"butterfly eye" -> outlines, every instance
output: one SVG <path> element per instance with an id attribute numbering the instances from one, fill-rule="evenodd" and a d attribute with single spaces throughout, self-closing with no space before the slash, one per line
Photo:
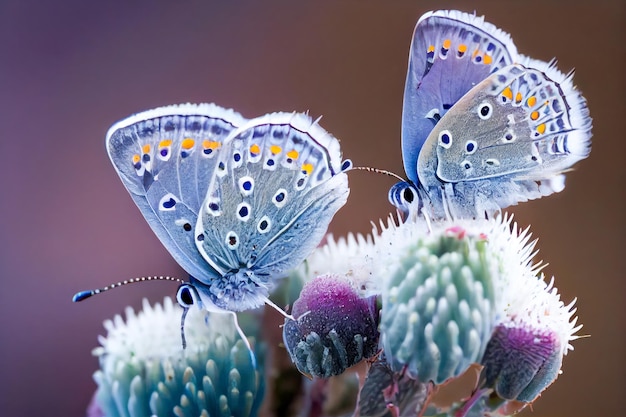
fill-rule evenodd
<path id="1" fill-rule="evenodd" d="M 405 202 L 410 204 L 411 203 L 414 201 L 415 197 L 414 193 L 412 188 L 408 187 L 406 188 L 405 188 L 402 194 L 402 197 Z"/>
<path id="2" fill-rule="evenodd" d="M 418 208 L 418 197 L 417 190 L 410 184 L 404 181 L 395 184 L 389 191 L 388 197 L 391 204 L 395 206 L 402 214 L 405 219 L 409 216 L 410 212 Z"/>
<path id="3" fill-rule="evenodd" d="M 446 149 L 450 148 L 452 144 L 452 137 L 449 131 L 447 130 L 442 130 L 439 134 L 438 139 L 439 137 L 439 145 Z"/>
<path id="4" fill-rule="evenodd" d="M 195 304 L 198 297 L 196 290 L 192 285 L 188 284 L 183 284 L 179 286 L 176 297 L 179 304 L 182 308 L 187 308 Z"/>
<path id="5" fill-rule="evenodd" d="M 478 107 L 478 115 L 482 120 L 486 120 L 490 118 L 492 114 L 493 110 L 493 108 L 491 104 L 487 102 L 482 102 Z"/>

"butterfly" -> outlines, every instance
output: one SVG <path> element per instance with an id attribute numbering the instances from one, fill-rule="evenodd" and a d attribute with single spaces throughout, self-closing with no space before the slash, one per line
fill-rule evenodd
<path id="1" fill-rule="evenodd" d="M 519 55 L 509 35 L 480 17 L 457 11 L 436 11 L 424 14 L 417 23 L 411 44 L 402 115 L 402 143 L 403 161 L 408 180 L 397 183 L 389 190 L 389 201 L 405 214 L 423 212 L 432 218 L 480 217 L 521 202 L 561 191 L 564 187 L 564 173 L 576 162 L 587 157 L 590 151 L 591 121 L 585 100 L 572 83 L 572 73 L 565 75 L 556 68 L 555 61 L 545 62 Z"/>
<path id="2" fill-rule="evenodd" d="M 131 116 L 113 125 L 106 136 L 106 147 L 110 158 L 123 183 L 151 228 L 173 257 L 191 277 L 178 288 L 177 299 L 185 314 L 192 305 L 211 312 L 236 312 L 255 308 L 270 302 L 268 298 L 272 286 L 306 258 L 321 241 L 333 216 L 346 202 L 349 192 L 346 172 L 352 166 L 349 160 L 341 161 L 340 143 L 307 115 L 296 113 L 275 113 L 249 120 L 234 111 L 211 104 L 185 104 L 158 108 Z M 79 301 L 102 290 L 79 292 L 73 299 Z"/>

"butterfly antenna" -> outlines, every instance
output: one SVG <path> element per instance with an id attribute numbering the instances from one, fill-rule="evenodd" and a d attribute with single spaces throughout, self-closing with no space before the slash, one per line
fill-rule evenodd
<path id="1" fill-rule="evenodd" d="M 133 278 L 115 283 L 109 285 L 102 288 L 96 289 L 91 290 L 81 291 L 75 294 L 72 299 L 73 302 L 79 302 L 84 300 L 90 297 L 115 288 L 130 284 L 147 281 L 171 281 L 180 283 L 184 283 L 185 281 L 179 278 L 172 277 L 168 276 L 149 276 L 143 277 Z"/>
<path id="2" fill-rule="evenodd" d="M 397 179 L 400 181 L 405 182 L 406 180 L 398 175 L 390 171 L 371 167 L 360 167 L 356 166 L 358 167 L 353 167 L 350 169 L 355 170 L 360 170 L 370 172 L 387 175 Z"/>

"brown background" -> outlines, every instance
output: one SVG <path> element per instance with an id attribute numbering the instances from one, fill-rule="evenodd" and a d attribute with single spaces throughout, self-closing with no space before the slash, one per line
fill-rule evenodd
<path id="1" fill-rule="evenodd" d="M 90 379 L 97 363 L 90 353 L 103 329 L 100 322 L 147 297 L 155 301 L 176 290 L 172 284 L 158 283 L 134 286 L 76 305 L 69 301 L 75 291 L 138 275 L 161 274 L 184 276 L 142 219 L 106 157 L 103 139 L 109 124 L 134 112 L 166 104 L 211 101 L 253 117 L 272 111 L 309 111 L 313 116 L 323 115 L 322 125 L 342 141 L 344 154 L 357 164 L 402 171 L 399 136 L 402 96 L 409 42 L 415 22 L 422 13 L 433 8 L 458 8 L 486 15 L 488 20 L 512 34 L 520 52 L 545 60 L 557 55 L 562 71 L 576 67 L 576 82 L 587 98 L 594 121 L 593 152 L 568 175 L 565 192 L 515 208 L 516 219 L 540 237 L 541 258 L 550 263 L 546 273 L 554 274 L 565 301 L 578 297 L 579 314 L 588 338 L 575 342 L 576 350 L 566 357 L 563 376 L 535 405 L 535 416 L 623 415 L 625 384 L 625 227 L 624 184 L 625 132 L 624 1 L 478 1 L 474 2 L 364 1 L 94 1 L 74 0 L 42 2 L 3 0 L 0 4 L 0 148 L 1 213 L 0 280 L 0 416 L 81 416 L 96 385 Z M 391 208 L 385 200 L 390 178 L 358 172 L 350 174 L 352 193 L 349 203 L 336 217 L 331 229 L 337 234 L 370 230 L 369 222 L 387 214 Z"/>

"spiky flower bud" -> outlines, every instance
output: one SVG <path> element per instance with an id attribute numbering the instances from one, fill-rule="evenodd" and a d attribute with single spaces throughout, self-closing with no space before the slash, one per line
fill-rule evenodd
<path id="1" fill-rule="evenodd" d="M 292 360 L 302 373 L 324 378 L 341 374 L 348 368 L 367 358 L 374 356 L 378 346 L 378 310 L 375 297 L 361 298 L 345 277 L 333 275 L 324 275 L 307 282 L 302 291 L 299 299 L 294 303 L 292 314 L 297 320 L 286 320 L 283 330 L 283 338 Z"/>
<path id="2" fill-rule="evenodd" d="M 166 297 L 162 306 L 158 303 L 151 307 L 147 300 L 143 300 L 143 310 L 137 314 L 130 307 L 126 309 L 126 321 L 119 315 L 112 320 L 107 320 L 104 325 L 108 333 L 106 337 L 100 337 L 100 346 L 93 351 L 99 359 L 101 368 L 93 375 L 98 386 L 95 396 L 95 406 L 91 408 L 89 416 L 119 416 L 142 417 L 154 415 L 243 417 L 256 416 L 263 396 L 263 380 L 259 369 L 255 369 L 250 353 L 242 340 L 238 340 L 231 316 L 221 314 L 211 314 L 207 321 L 203 312 L 190 310 L 185 323 L 187 350 L 182 349 L 180 333 L 180 320 L 182 309 Z"/>
<path id="3" fill-rule="evenodd" d="M 444 228 L 433 233 L 419 232 L 415 226 L 406 224 L 398 228 L 387 228 L 379 240 L 389 243 L 380 247 L 390 249 L 389 262 L 384 270 L 387 279 L 383 295 L 383 310 L 381 318 L 382 345 L 393 369 L 399 371 L 406 366 L 409 373 L 423 381 L 433 381 L 438 384 L 465 371 L 471 363 L 479 361 L 491 334 L 494 317 L 494 295 L 492 279 L 498 267 L 498 260 L 490 250 L 489 245 L 483 234 L 466 233 L 454 228 Z"/>
<path id="4" fill-rule="evenodd" d="M 380 345 L 389 370 L 395 373 L 390 381 L 402 381 L 407 375 L 420 383 L 432 382 L 441 387 L 458 378 L 471 368 L 482 369 L 477 385 L 469 388 L 475 394 L 469 399 L 458 398 L 451 408 L 439 408 L 434 402 L 429 409 L 442 415 L 469 416 L 509 414 L 532 402 L 559 374 L 563 359 L 581 326 L 576 325 L 574 302 L 565 306 L 552 282 L 546 283 L 540 271 L 543 267 L 541 263 L 534 263 L 535 244 L 527 230 L 520 230 L 508 215 L 488 220 L 447 220 L 429 224 L 423 220 L 396 223 L 393 219 L 372 232 L 373 237 L 332 241 L 311 256 L 307 266 L 309 271 L 342 274 L 358 284 L 360 294 L 380 294 L 382 303 L 380 322 Z M 401 409 L 414 399 L 399 397 L 383 406 Z M 379 410 L 375 403 L 363 402 L 368 410 Z M 414 411 L 423 399 L 412 403 L 410 413 Z M 338 318 L 329 317 L 328 327 Z"/>

